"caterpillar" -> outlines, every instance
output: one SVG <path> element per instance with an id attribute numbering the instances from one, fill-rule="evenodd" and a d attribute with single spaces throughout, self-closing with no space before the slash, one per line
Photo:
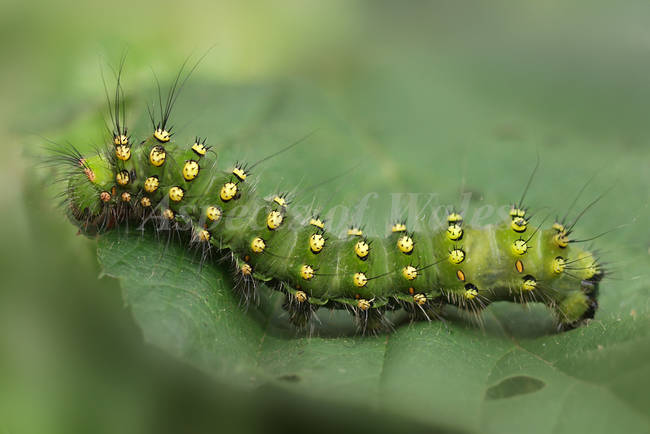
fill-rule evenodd
<path id="1" fill-rule="evenodd" d="M 113 99 L 107 94 L 110 118 L 110 140 L 96 152 L 85 156 L 72 145 L 55 151 L 52 160 L 66 168 L 64 206 L 69 219 L 87 236 L 96 236 L 124 225 L 148 227 L 160 233 L 183 234 L 191 249 L 198 249 L 204 258 L 215 256 L 231 258 L 237 289 L 247 301 L 253 297 L 259 282 L 285 294 L 284 307 L 292 324 L 304 328 L 319 308 L 350 310 L 361 332 L 374 332 L 387 327 L 386 312 L 402 309 L 413 319 L 444 319 L 443 308 L 448 305 L 476 314 L 493 301 L 542 302 L 554 312 L 559 330 L 567 330 L 583 324 L 595 316 L 599 283 L 607 273 L 594 252 L 582 248 L 572 235 L 582 212 L 572 222 L 562 217 L 551 224 L 532 226 L 532 217 L 523 202 L 537 165 L 520 200 L 511 207 L 507 218 L 501 223 L 477 228 L 465 222 L 461 212 L 450 211 L 444 228 L 411 230 L 406 220 L 393 221 L 385 237 L 367 236 L 361 224 L 349 227 L 342 235 L 328 231 L 328 223 L 317 211 L 305 216 L 292 210 L 295 195 L 282 192 L 266 197 L 258 194 L 253 183 L 256 166 L 275 154 L 254 163 L 221 164 L 214 146 L 199 136 L 190 141 L 179 140 L 171 124 L 172 107 L 192 71 L 182 77 L 182 67 L 164 99 L 158 87 L 158 107 L 147 107 L 152 129 L 149 135 L 138 141 L 127 130 L 120 69 Z M 295 147 L 300 140 L 279 151 Z"/>

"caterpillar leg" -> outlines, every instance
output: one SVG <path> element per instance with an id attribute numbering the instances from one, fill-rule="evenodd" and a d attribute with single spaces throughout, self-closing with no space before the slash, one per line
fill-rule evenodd
<path id="1" fill-rule="evenodd" d="M 586 321 L 593 318 L 598 305 L 595 298 L 581 291 L 574 291 L 566 296 L 555 308 L 556 315 L 558 319 L 558 330 L 568 330 L 577 327 Z"/>
<path id="2" fill-rule="evenodd" d="M 235 281 L 234 290 L 240 297 L 240 304 L 246 308 L 253 302 L 257 302 L 256 281 L 252 273 L 252 267 L 247 263 L 243 261 L 235 260 L 235 270 L 234 279 Z"/>
<path id="3" fill-rule="evenodd" d="M 441 301 L 433 300 L 429 300 L 422 294 L 415 294 L 412 302 L 401 301 L 401 306 L 407 313 L 411 321 L 430 321 L 439 320 L 445 323 L 442 310 L 443 305 Z"/>
<path id="4" fill-rule="evenodd" d="M 308 325 L 314 311 L 316 310 L 317 306 L 313 306 L 307 299 L 307 295 L 301 291 L 296 291 L 294 294 L 288 293 L 283 304 L 283 309 L 287 311 L 289 316 L 289 320 L 291 324 L 300 329 L 304 328 Z"/>
<path id="5" fill-rule="evenodd" d="M 390 323 L 386 320 L 383 309 L 373 308 L 366 311 L 357 311 L 354 315 L 356 324 L 359 331 L 363 334 L 375 334 L 384 331 L 390 330 Z"/>
<path id="6" fill-rule="evenodd" d="M 360 300 L 357 306 L 353 308 L 351 312 L 354 318 L 357 328 L 361 334 L 375 334 L 384 331 L 390 330 L 391 326 L 390 322 L 385 318 L 385 309 L 372 307 L 369 302 L 363 303 L 367 300 Z"/>

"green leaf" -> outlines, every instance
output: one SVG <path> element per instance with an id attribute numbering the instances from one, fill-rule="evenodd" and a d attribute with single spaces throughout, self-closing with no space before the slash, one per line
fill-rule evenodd
<path id="1" fill-rule="evenodd" d="M 601 286 L 600 311 L 588 326 L 555 335 L 546 309 L 496 303 L 485 312 L 483 330 L 458 321 L 399 323 L 392 334 L 370 337 L 356 336 L 341 315 L 318 311 L 323 322 L 312 336 L 294 332 L 287 326 L 280 299 L 261 284 L 262 303 L 244 308 L 240 303 L 227 265 L 210 258 L 202 264 L 184 245 L 147 232 L 115 231 L 99 238 L 99 258 L 107 274 L 121 280 L 125 299 L 147 340 L 224 381 L 246 389 L 272 385 L 318 401 L 381 411 L 438 428 L 471 432 L 539 432 L 640 433 L 648 431 L 650 400 L 650 315 L 646 277 L 648 228 L 635 226 L 594 242 L 615 260 L 623 259 L 622 280 L 606 279 Z M 620 188 L 643 194 L 648 178 L 638 157 L 649 152 L 640 148 L 624 156 L 614 156 L 606 141 L 593 143 L 575 131 L 556 131 L 569 146 L 560 149 L 533 132 L 514 143 L 493 130 L 517 111 L 507 104 L 484 111 L 487 103 L 452 78 L 423 85 L 405 69 L 396 81 L 388 71 L 354 78 L 324 94 L 307 84 L 274 83 L 248 86 L 218 86 L 204 82 L 188 87 L 175 111 L 187 137 L 208 134 L 224 161 L 256 161 L 312 129 L 320 129 L 307 143 L 268 162 L 257 175 L 261 193 L 296 188 L 299 199 L 301 190 L 355 166 L 353 172 L 310 193 L 328 208 L 341 204 L 355 208 L 366 194 L 372 211 L 365 213 L 371 232 L 382 233 L 392 204 L 399 200 L 405 206 L 421 206 L 430 191 L 441 205 L 458 201 L 458 185 L 465 181 L 465 191 L 474 192 L 471 208 L 479 213 L 482 205 L 505 205 L 518 198 L 539 150 L 543 165 L 526 202 L 538 210 L 548 205 L 561 214 L 595 168 L 617 161 L 590 184 L 591 197 L 603 191 L 620 174 Z M 581 221 L 579 234 L 593 234 L 644 216 L 632 195 L 610 194 Z M 529 117 L 519 114 L 517 127 L 523 131 L 545 131 L 539 115 Z M 198 100 L 206 116 L 193 117 Z M 471 132 L 463 128 L 466 122 L 476 126 Z"/>

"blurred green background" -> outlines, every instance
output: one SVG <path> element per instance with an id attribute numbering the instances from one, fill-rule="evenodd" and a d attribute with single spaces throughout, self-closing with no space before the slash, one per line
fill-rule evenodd
<path id="1" fill-rule="evenodd" d="M 599 173 L 590 186 L 591 198 L 613 185 L 614 189 L 583 221 L 584 234 L 595 234 L 622 224 L 626 226 L 601 244 L 619 274 L 604 287 L 603 316 L 628 325 L 640 348 L 648 348 L 648 307 L 650 144 L 650 5 L 645 1 L 432 2 L 328 1 L 228 2 L 3 2 L 0 6 L 0 89 L 2 246 L 0 312 L 0 433 L 199 431 L 220 428 L 227 432 L 269 430 L 292 431 L 373 430 L 377 432 L 446 430 L 503 432 L 503 426 L 478 417 L 454 427 L 447 421 L 440 426 L 398 411 L 390 413 L 377 406 L 325 403 L 273 385 L 246 390 L 214 378 L 145 343 L 115 280 L 97 277 L 96 241 L 77 236 L 44 186 L 48 172 L 35 167 L 42 136 L 81 144 L 101 143 L 104 98 L 99 69 L 108 70 L 128 50 L 124 89 L 133 100 L 132 126 L 147 129 L 142 103 L 151 98 L 152 68 L 165 82 L 189 54 L 199 55 L 214 46 L 195 73 L 175 112 L 187 136 L 206 134 L 224 145 L 223 154 L 228 158 L 258 158 L 315 128 L 325 129 L 312 145 L 268 166 L 269 190 L 301 181 L 308 160 L 314 180 L 326 179 L 334 167 L 360 166 L 362 172 L 350 177 L 339 195 L 342 203 L 352 204 L 367 192 L 378 192 L 375 217 L 390 209 L 393 192 L 439 192 L 448 204 L 457 199 L 461 183 L 482 204 L 502 205 L 518 195 L 539 151 L 543 165 L 528 202 L 564 208 L 589 175 Z M 638 361 L 633 379 L 616 385 L 625 404 L 647 424 L 650 369 L 647 350 L 629 355 Z M 380 234 L 384 217 L 371 220 L 373 230 Z M 614 362 L 607 367 L 613 375 L 625 367 Z M 328 191 L 315 193 L 325 203 Z"/>

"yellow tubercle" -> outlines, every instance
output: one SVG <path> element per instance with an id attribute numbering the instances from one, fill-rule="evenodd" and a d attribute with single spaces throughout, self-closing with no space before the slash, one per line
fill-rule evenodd
<path id="1" fill-rule="evenodd" d="M 325 239 L 322 235 L 318 233 L 315 233 L 310 236 L 309 243 L 310 250 L 314 253 L 317 253 L 321 251 L 324 247 L 325 243 Z"/>
<path id="2" fill-rule="evenodd" d="M 314 276 L 314 269 L 309 265 L 302 265 L 300 270 L 300 274 L 303 279 L 306 280 L 311 280 Z"/>
<path id="3" fill-rule="evenodd" d="M 526 253 L 528 249 L 528 246 L 525 240 L 521 239 L 517 239 L 511 245 L 513 253 L 517 255 L 522 255 Z"/>
<path id="4" fill-rule="evenodd" d="M 566 267 L 566 263 L 565 259 L 559 256 L 552 261 L 552 271 L 557 274 L 558 274 L 562 273 L 565 269 Z"/>
<path id="5" fill-rule="evenodd" d="M 261 253 L 265 250 L 266 245 L 265 241 L 260 237 L 256 237 L 252 240 L 251 245 L 251 250 L 255 253 Z"/>
<path id="6" fill-rule="evenodd" d="M 448 226 L 447 231 L 447 236 L 449 240 L 455 241 L 461 239 L 463 235 L 463 230 L 460 224 L 455 223 Z"/>
<path id="7" fill-rule="evenodd" d="M 356 287 L 362 287 L 366 286 L 368 280 L 367 276 L 363 273 L 359 272 L 354 274 L 353 278 L 353 282 Z"/>
<path id="8" fill-rule="evenodd" d="M 319 218 L 311 218 L 309 222 L 309 224 L 316 227 L 320 229 L 324 229 L 324 222 Z"/>
<path id="9" fill-rule="evenodd" d="M 198 232 L 198 236 L 199 240 L 203 242 L 207 242 L 210 241 L 211 235 L 207 230 L 203 229 Z"/>
<path id="10" fill-rule="evenodd" d="M 369 253 L 370 246 L 369 245 L 365 240 L 361 240 L 356 243 L 354 247 L 354 251 L 357 256 L 361 259 L 363 259 L 367 257 Z"/>
<path id="11" fill-rule="evenodd" d="M 220 191 L 220 198 L 225 202 L 226 202 L 232 199 L 236 196 L 238 189 L 238 188 L 236 184 L 232 182 L 226 182 L 222 187 Z"/>
<path id="12" fill-rule="evenodd" d="M 350 227 L 352 228 L 348 229 L 347 234 L 351 236 L 363 236 L 363 232 L 360 228 L 356 227 Z"/>
<path id="13" fill-rule="evenodd" d="M 285 198 L 286 197 L 276 195 L 273 199 L 274 202 L 283 207 L 285 207 L 287 206 L 287 202 Z"/>
<path id="14" fill-rule="evenodd" d="M 169 197 L 172 201 L 177 202 L 181 201 L 182 200 L 184 196 L 184 192 L 182 188 L 175 186 L 169 189 Z"/>
<path id="15" fill-rule="evenodd" d="M 153 176 L 154 177 L 149 177 L 145 179 L 144 186 L 145 191 L 149 193 L 153 193 L 154 192 L 158 189 L 159 185 L 159 180 L 157 177 Z"/>
<path id="16" fill-rule="evenodd" d="M 407 235 L 403 235 L 398 239 L 397 244 L 397 248 L 403 253 L 408 254 L 412 252 L 414 248 L 414 243 L 413 239 L 409 236 Z"/>
<path id="17" fill-rule="evenodd" d="M 463 220 L 463 217 L 458 213 L 450 213 L 447 218 L 447 220 L 450 225 L 456 223 L 460 224 Z"/>
<path id="18" fill-rule="evenodd" d="M 131 150 L 130 146 L 126 145 L 119 145 L 115 147 L 115 153 L 117 158 L 123 161 L 126 161 L 130 159 L 131 155 Z"/>
<path id="19" fill-rule="evenodd" d="M 160 128 L 156 128 L 153 134 L 155 138 L 159 141 L 164 143 L 169 141 L 171 137 L 171 135 L 167 130 Z"/>
<path id="20" fill-rule="evenodd" d="M 537 286 L 537 282 L 535 278 L 532 276 L 525 276 L 523 279 L 521 288 L 523 291 L 527 291 L 529 292 L 535 290 Z"/>
<path id="21" fill-rule="evenodd" d="M 243 263 L 240 268 L 241 273 L 246 276 L 251 275 L 252 271 L 252 267 L 248 264 L 247 263 Z"/>
<path id="22" fill-rule="evenodd" d="M 222 210 L 217 207 L 213 206 L 209 206 L 206 210 L 206 216 L 209 220 L 214 222 L 219 221 L 222 215 Z"/>
<path id="23" fill-rule="evenodd" d="M 200 157 L 205 156 L 207 152 L 208 148 L 202 143 L 197 141 L 192 145 L 191 149 Z"/>
<path id="24" fill-rule="evenodd" d="M 149 160 L 152 165 L 156 167 L 160 167 L 165 163 L 166 157 L 166 151 L 161 145 L 155 145 L 151 150 L 149 154 Z"/>
<path id="25" fill-rule="evenodd" d="M 357 302 L 357 306 L 360 310 L 365 311 L 371 307 L 371 302 L 365 299 L 359 299 Z"/>
<path id="26" fill-rule="evenodd" d="M 241 181 L 245 181 L 247 177 L 247 174 L 243 168 L 239 167 L 235 167 L 232 171 L 233 175 L 234 175 Z"/>
<path id="27" fill-rule="evenodd" d="M 465 258 L 465 252 L 461 249 L 453 249 L 449 254 L 449 259 L 451 263 L 455 264 L 459 264 L 463 262 Z"/>
<path id="28" fill-rule="evenodd" d="M 116 146 L 121 145 L 128 145 L 129 143 L 129 137 L 123 134 L 119 134 L 121 135 L 115 135 L 113 139 L 113 141 Z"/>
<path id="29" fill-rule="evenodd" d="M 553 223 L 552 228 L 553 229 L 558 232 L 566 232 L 566 229 L 564 225 L 558 222 L 554 222 L 556 223 Z"/>
<path id="30" fill-rule="evenodd" d="M 184 164 L 182 171 L 183 178 L 187 181 L 191 181 L 195 179 L 198 175 L 200 170 L 200 166 L 198 162 L 194 160 L 187 160 Z"/>
<path id="31" fill-rule="evenodd" d="M 418 270 L 414 267 L 409 265 L 409 266 L 404 267 L 402 270 L 402 276 L 407 280 L 412 280 L 416 279 L 418 275 Z"/>
<path id="32" fill-rule="evenodd" d="M 562 231 L 557 233 L 553 236 L 553 240 L 556 246 L 560 248 L 565 248 L 567 247 L 569 243 L 569 239 L 566 233 L 566 232 Z"/>
<path id="33" fill-rule="evenodd" d="M 511 222 L 511 227 L 514 231 L 518 233 L 522 233 L 526 231 L 528 222 L 527 221 L 527 220 L 521 217 L 514 217 Z"/>
<path id="34" fill-rule="evenodd" d="M 509 212 L 510 217 L 513 218 L 513 219 L 518 217 L 521 218 L 525 217 L 526 211 L 523 209 L 516 207 L 512 207 Z"/>
<path id="35" fill-rule="evenodd" d="M 121 186 L 126 186 L 130 181 L 130 176 L 128 171 L 126 170 L 122 170 L 116 174 L 116 182 Z"/>
<path id="36" fill-rule="evenodd" d="M 465 290 L 464 297 L 468 300 L 472 300 L 476 298 L 479 294 L 478 290 L 475 286 L 471 284 L 467 284 L 466 286 L 465 284 Z"/>
<path id="37" fill-rule="evenodd" d="M 274 230 L 278 228 L 279 228 L 283 221 L 283 215 L 279 212 L 274 210 L 270 212 L 267 216 L 267 226 L 270 230 Z"/>

